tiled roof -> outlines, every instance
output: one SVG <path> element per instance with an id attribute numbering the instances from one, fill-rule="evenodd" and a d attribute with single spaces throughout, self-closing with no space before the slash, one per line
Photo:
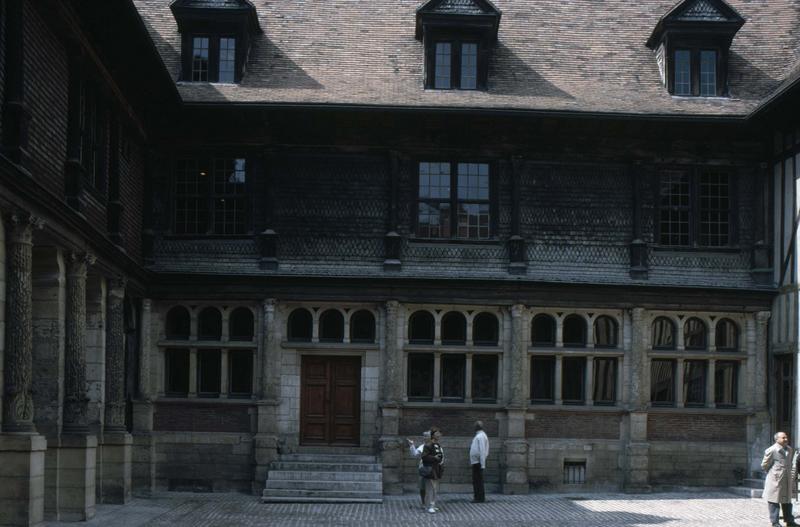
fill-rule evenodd
<path id="1" fill-rule="evenodd" d="M 497 0 L 493 3 L 504 13 L 491 62 L 488 92 L 423 90 L 423 44 L 414 38 L 415 14 L 423 0 L 259 0 L 254 2 L 264 33 L 255 37 L 241 85 L 181 83 L 178 90 L 188 103 L 223 102 L 281 104 L 362 105 L 406 107 L 475 108 L 567 112 L 723 116 L 746 116 L 784 82 L 800 59 L 800 2 L 793 0 L 731 0 L 727 3 L 747 20 L 731 46 L 729 76 L 730 98 L 683 98 L 670 96 L 660 82 L 654 53 L 644 45 L 660 18 L 675 5 L 674 0 Z M 180 39 L 167 0 L 135 0 L 174 79 L 180 70 Z"/>

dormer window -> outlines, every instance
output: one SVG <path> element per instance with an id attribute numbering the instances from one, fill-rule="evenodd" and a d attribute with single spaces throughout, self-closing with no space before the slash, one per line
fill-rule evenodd
<path id="1" fill-rule="evenodd" d="M 425 53 L 425 87 L 431 89 L 486 90 L 488 85 L 488 62 L 491 48 L 496 40 L 500 17 L 500 12 L 487 0 L 431 0 L 417 10 L 417 20 L 416 37 L 423 42 Z"/>
<path id="2" fill-rule="evenodd" d="M 175 0 L 171 6 L 182 37 L 182 67 L 181 80 L 189 82 L 207 82 L 236 83 L 240 81 L 244 72 L 244 65 L 251 40 L 254 35 L 261 32 L 254 6 L 248 0 Z"/>
<path id="3" fill-rule="evenodd" d="M 708 97 L 728 95 L 727 78 L 728 52 L 735 34 L 745 21 L 737 12 L 722 0 L 684 0 L 661 18 L 646 45 L 654 50 L 662 82 L 672 95 Z"/>

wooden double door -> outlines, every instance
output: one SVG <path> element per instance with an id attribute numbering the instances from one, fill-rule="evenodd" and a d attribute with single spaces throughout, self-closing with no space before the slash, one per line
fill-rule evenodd
<path id="1" fill-rule="evenodd" d="M 304 445 L 358 445 L 360 436 L 360 381 L 361 361 L 360 357 L 337 357 L 302 355 L 301 371 L 300 443 Z"/>

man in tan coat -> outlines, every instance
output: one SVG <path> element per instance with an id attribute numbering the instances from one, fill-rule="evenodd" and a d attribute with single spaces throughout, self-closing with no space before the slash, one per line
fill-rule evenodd
<path id="1" fill-rule="evenodd" d="M 767 471 L 764 488 L 763 497 L 768 503 L 770 519 L 773 527 L 780 527 L 779 520 L 779 509 L 783 510 L 783 517 L 787 526 L 799 526 L 795 523 L 792 513 L 792 499 L 795 495 L 797 476 L 797 459 L 794 449 L 789 446 L 788 435 L 784 432 L 779 432 L 774 435 L 775 443 L 766 450 L 761 465 L 763 470 Z"/>

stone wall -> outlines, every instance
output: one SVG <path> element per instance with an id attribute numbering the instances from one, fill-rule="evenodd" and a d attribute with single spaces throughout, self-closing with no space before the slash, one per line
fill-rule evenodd
<path id="1" fill-rule="evenodd" d="M 651 486 L 657 487 L 661 485 L 731 486 L 737 485 L 747 470 L 747 443 L 716 442 L 664 441 L 651 441 L 649 465 Z"/>
<path id="2" fill-rule="evenodd" d="M 623 442 L 610 440 L 594 439 L 552 438 L 554 439 L 529 439 L 528 464 L 528 473 L 531 490 L 538 491 L 603 490 L 616 490 L 622 487 L 624 475 L 621 466 L 623 447 Z M 586 462 L 585 484 L 576 485 L 564 484 L 564 461 Z"/>
<path id="3" fill-rule="evenodd" d="M 232 491 L 251 492 L 254 466 L 253 438 L 251 434 L 182 432 L 158 432 L 154 434 L 155 444 L 155 484 L 156 490 L 193 491 L 212 491 L 219 492 Z"/>

